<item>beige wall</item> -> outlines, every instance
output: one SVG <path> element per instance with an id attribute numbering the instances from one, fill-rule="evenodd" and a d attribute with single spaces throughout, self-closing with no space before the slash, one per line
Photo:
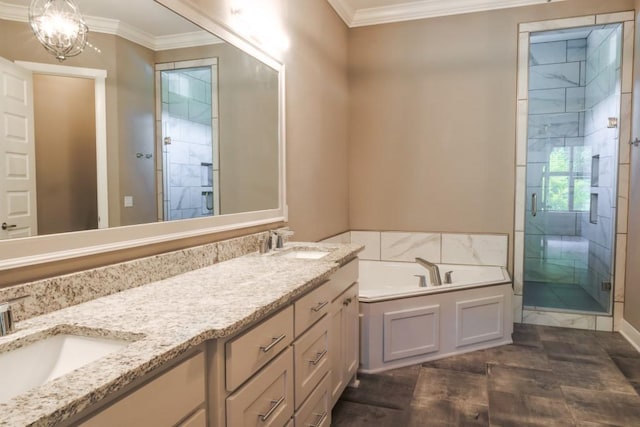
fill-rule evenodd
<path id="1" fill-rule="evenodd" d="M 349 150 L 350 229 L 363 229 L 505 233 L 513 237 L 516 73 L 518 23 L 632 9 L 634 4 L 629 0 L 570 0 L 557 3 L 351 29 L 349 36 L 349 63 L 350 115 Z"/>
<path id="2" fill-rule="evenodd" d="M 38 235 L 93 229 L 98 227 L 97 212 L 95 122 L 94 81 L 87 79 L 33 74 L 34 99 L 36 166 L 36 173 L 38 228 Z"/>
<path id="3" fill-rule="evenodd" d="M 635 329 L 640 330 L 640 262 L 640 206 L 640 147 L 632 147 L 629 203 L 627 238 L 626 271 L 625 278 L 624 319 L 632 325 Z M 633 99 L 632 140 L 640 137 L 640 5 L 640 0 L 635 0 L 636 17 L 634 69 L 634 88 Z"/>

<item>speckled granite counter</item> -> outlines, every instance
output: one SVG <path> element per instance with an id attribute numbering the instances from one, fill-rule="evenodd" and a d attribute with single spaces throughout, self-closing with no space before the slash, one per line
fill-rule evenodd
<path id="1" fill-rule="evenodd" d="M 352 258 L 363 248 L 359 244 L 311 244 L 291 243 L 287 248 L 305 248 L 331 251 L 328 255 L 318 260 L 284 258 L 276 253 L 265 255 L 252 254 L 227 261 L 26 320 L 18 323 L 16 332 L 9 336 L 0 338 L 0 352 L 19 346 L 19 342 L 35 334 L 42 336 L 62 332 L 130 339 L 139 338 L 121 350 L 0 404 L 0 426 L 54 425 L 76 414 L 192 348 L 208 340 L 230 336 L 272 313 L 321 283 L 346 261 Z"/>

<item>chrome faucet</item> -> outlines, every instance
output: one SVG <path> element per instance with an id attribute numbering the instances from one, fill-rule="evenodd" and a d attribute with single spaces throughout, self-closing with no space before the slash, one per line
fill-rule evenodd
<path id="1" fill-rule="evenodd" d="M 435 286 L 439 286 L 442 285 L 439 269 L 437 265 L 417 256 L 415 259 L 416 262 L 428 270 L 431 284 Z"/>
<path id="2" fill-rule="evenodd" d="M 0 336 L 4 336 L 9 334 L 14 331 L 14 323 L 12 311 L 11 306 L 15 301 L 18 301 L 28 297 L 29 295 L 19 297 L 10 299 L 6 301 L 0 303 Z"/>

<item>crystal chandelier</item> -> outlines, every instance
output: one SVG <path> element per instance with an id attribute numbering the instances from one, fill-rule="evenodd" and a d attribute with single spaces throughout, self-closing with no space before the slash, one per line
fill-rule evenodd
<path id="1" fill-rule="evenodd" d="M 82 52 L 86 45 L 88 28 L 76 5 L 70 0 L 32 0 L 29 9 L 29 21 L 32 29 L 37 38 L 47 51 L 54 55 L 60 61 L 76 55 Z"/>

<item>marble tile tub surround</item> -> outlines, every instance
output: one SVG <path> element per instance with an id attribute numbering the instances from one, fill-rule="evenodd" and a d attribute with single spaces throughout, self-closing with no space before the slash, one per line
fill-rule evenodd
<path id="1" fill-rule="evenodd" d="M 16 322 L 74 305 L 174 276 L 257 251 L 261 242 L 268 236 L 266 231 L 236 238 L 148 257 L 41 280 L 6 288 L 0 288 L 0 302 L 26 295 L 30 296 L 13 304 L 13 312 Z"/>
<path id="2" fill-rule="evenodd" d="M 424 232 L 366 231 L 349 231 L 348 236 L 350 242 L 365 245 L 365 250 L 360 255 L 360 259 L 388 261 L 400 261 L 413 262 L 416 257 L 421 257 L 433 262 L 453 264 L 507 266 L 508 246 L 508 236 L 503 234 L 432 233 Z M 346 233 L 331 238 L 325 241 L 344 241 L 347 237 Z"/>
<path id="3" fill-rule="evenodd" d="M 254 253 L 212 265 L 39 316 L 17 323 L 17 331 L 0 339 L 0 351 L 6 351 L 34 334 L 53 333 L 62 325 L 65 333 L 87 334 L 93 331 L 101 336 L 118 338 L 129 337 L 136 340 L 121 350 L 0 404 L 0 426 L 55 425 L 80 412 L 108 395 L 121 389 L 142 376 L 209 340 L 227 337 L 251 325 L 288 304 L 301 295 L 322 283 L 347 260 L 355 257 L 363 246 L 355 244 L 308 244 L 311 248 L 328 250 L 330 254 L 318 260 L 289 259 L 279 256 L 264 256 Z M 308 246 L 301 243 L 292 243 L 285 247 Z M 219 256 L 226 251 L 219 248 Z"/>

